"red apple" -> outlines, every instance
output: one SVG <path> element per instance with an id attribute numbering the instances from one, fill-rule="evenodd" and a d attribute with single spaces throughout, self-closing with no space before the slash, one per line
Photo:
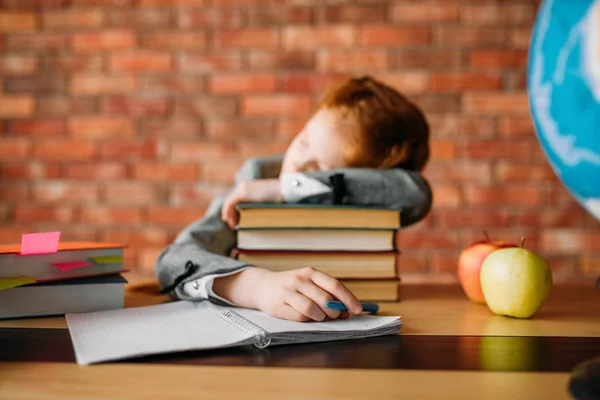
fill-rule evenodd
<path id="1" fill-rule="evenodd" d="M 463 250 L 459 258 L 458 265 L 458 279 L 466 295 L 471 301 L 482 304 L 486 304 L 486 302 L 481 288 L 480 277 L 480 271 L 482 263 L 487 256 L 494 251 L 501 248 L 519 247 L 517 244 L 503 241 L 494 241 L 490 239 L 486 232 L 484 231 L 485 239 L 475 242 Z"/>

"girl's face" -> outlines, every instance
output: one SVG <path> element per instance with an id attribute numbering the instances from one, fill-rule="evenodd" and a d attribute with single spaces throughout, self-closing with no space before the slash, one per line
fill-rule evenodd
<path id="1" fill-rule="evenodd" d="M 342 126 L 331 111 L 325 110 L 318 110 L 306 124 L 301 132 L 298 133 L 286 151 L 281 169 L 281 173 L 288 172 L 309 172 L 347 167 L 344 156 L 344 152 L 347 147 L 348 143 L 347 135 L 344 135 Z"/>

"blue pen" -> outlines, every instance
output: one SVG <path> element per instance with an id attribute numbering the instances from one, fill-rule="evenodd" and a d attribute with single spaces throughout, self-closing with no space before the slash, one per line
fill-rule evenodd
<path id="1" fill-rule="evenodd" d="M 348 311 L 348 308 L 340 301 L 327 301 L 325 304 L 326 307 L 332 309 L 344 311 Z M 361 302 L 363 312 L 368 312 L 372 314 L 377 313 L 379 309 L 378 305 L 374 303 L 369 303 Z"/>

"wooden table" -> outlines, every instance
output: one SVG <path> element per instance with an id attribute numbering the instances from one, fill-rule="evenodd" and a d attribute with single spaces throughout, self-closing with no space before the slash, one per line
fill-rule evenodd
<path id="1" fill-rule="evenodd" d="M 412 369 L 362 369 L 194 365 L 122 362 L 81 367 L 72 362 L 0 362 L 0 399 L 184 399 L 241 399 L 353 399 L 444 398 L 529 399 L 537 395 L 543 398 L 570 399 L 567 389 L 570 372 L 461 371 Z M 554 288 L 543 308 L 533 319 L 523 320 L 494 316 L 485 306 L 469 303 L 458 286 L 430 285 L 402 285 L 400 303 L 381 303 L 381 315 L 401 315 L 405 326 L 400 336 L 456 336 L 499 337 L 503 336 L 532 337 L 545 337 L 551 340 L 567 337 L 600 338 L 600 289 L 590 286 L 559 286 Z M 126 307 L 133 307 L 169 301 L 169 297 L 156 295 L 156 286 L 152 280 L 132 279 L 127 288 Z M 63 317 L 0 321 L 0 328 L 67 328 Z"/>

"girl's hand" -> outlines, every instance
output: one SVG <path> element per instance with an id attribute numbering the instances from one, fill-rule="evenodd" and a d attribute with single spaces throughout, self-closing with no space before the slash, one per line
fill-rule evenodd
<path id="1" fill-rule="evenodd" d="M 343 302 L 353 314 L 359 314 L 362 310 L 362 306 L 356 297 L 338 280 L 324 273 L 313 268 L 306 268 L 289 271 L 277 272 L 255 267 L 251 267 L 237 274 L 215 279 L 213 286 L 215 293 L 242 307 L 257 309 L 277 318 L 301 322 L 312 321 L 323 321 L 327 319 L 347 318 L 349 313 L 325 308 L 325 302 L 332 300 L 338 300 Z"/>
<path id="2" fill-rule="evenodd" d="M 241 203 L 248 202 L 283 202 L 283 197 L 281 192 L 279 179 L 257 179 L 259 180 L 244 181 L 239 183 L 233 191 L 228 195 L 223 204 L 221 211 L 221 219 L 234 231 L 239 219 L 239 215 L 236 206 Z"/>

